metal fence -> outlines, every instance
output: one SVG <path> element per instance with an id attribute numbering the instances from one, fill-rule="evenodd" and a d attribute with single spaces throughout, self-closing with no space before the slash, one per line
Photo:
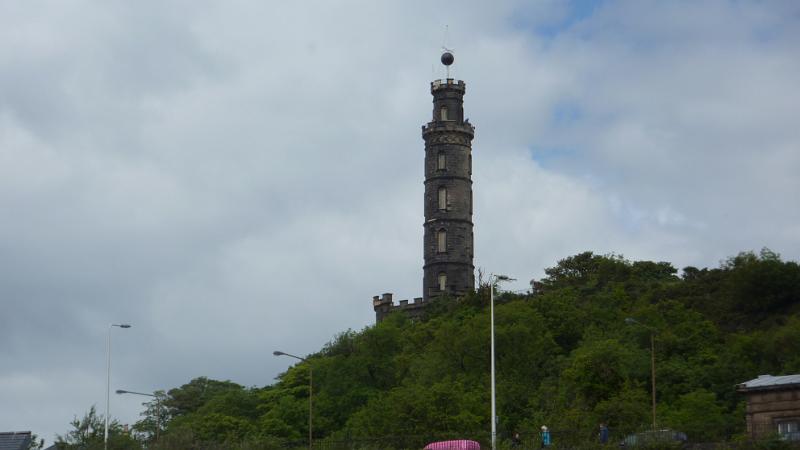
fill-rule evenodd
<path id="1" fill-rule="evenodd" d="M 455 435 L 417 436 L 393 436 L 377 438 L 349 438 L 344 440 L 330 439 L 318 440 L 313 443 L 313 449 L 326 450 L 419 450 L 429 443 L 443 441 L 459 439 L 467 439 L 479 442 L 482 448 L 491 449 L 490 438 L 486 433 L 479 436 L 465 434 Z M 621 436 L 616 436 L 612 433 L 606 445 L 600 444 L 597 434 L 583 430 L 579 432 L 574 430 L 551 430 L 550 435 L 550 444 L 546 449 L 579 449 L 616 448 L 620 445 Z M 522 433 L 517 441 L 508 435 L 499 435 L 497 441 L 497 450 L 530 450 L 543 448 L 541 438 L 538 433 L 526 434 Z M 309 449 L 307 441 L 284 442 L 282 450 Z"/>
<path id="2" fill-rule="evenodd" d="M 585 430 L 551 430 L 549 450 L 574 449 L 614 449 L 637 448 L 664 449 L 676 448 L 696 450 L 732 450 L 796 448 L 800 450 L 800 435 L 796 441 L 790 436 L 780 435 L 775 424 L 758 424 L 754 429 L 764 431 L 760 436 L 717 443 L 695 443 L 688 440 L 685 434 L 667 430 L 649 431 L 627 434 L 619 434 L 612 431 L 606 444 L 601 444 L 596 433 Z M 432 442 L 460 439 L 469 439 L 479 442 L 483 449 L 491 449 L 488 433 L 477 436 L 468 434 L 425 436 L 389 436 L 377 438 L 354 437 L 340 438 L 329 438 L 314 440 L 312 448 L 318 450 L 421 450 L 426 445 Z M 174 440 L 167 437 L 156 445 L 148 446 L 152 450 L 302 450 L 309 449 L 308 440 L 290 441 L 275 439 L 255 440 L 243 442 L 213 443 L 196 442 L 194 439 Z M 538 433 L 521 434 L 519 440 L 513 440 L 511 436 L 503 435 L 498 436 L 498 450 L 529 450 L 545 448 Z"/>
<path id="3" fill-rule="evenodd" d="M 751 422 L 747 424 L 747 433 L 749 437 L 756 439 L 773 438 L 788 442 L 795 442 L 800 444 L 800 419 L 796 418 L 787 418 L 785 419 L 774 419 L 773 421 L 761 422 Z"/>

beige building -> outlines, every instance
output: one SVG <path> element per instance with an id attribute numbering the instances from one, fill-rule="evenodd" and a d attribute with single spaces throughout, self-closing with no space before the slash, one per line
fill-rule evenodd
<path id="1" fill-rule="evenodd" d="M 760 437 L 774 433 L 778 433 L 784 439 L 795 441 L 800 441 L 800 374 L 783 376 L 761 375 L 757 378 L 737 385 L 737 390 L 745 395 L 747 403 L 746 412 L 747 430 L 750 437 Z"/>

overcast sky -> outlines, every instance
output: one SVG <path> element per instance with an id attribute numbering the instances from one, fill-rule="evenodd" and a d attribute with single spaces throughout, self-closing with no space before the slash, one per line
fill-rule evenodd
<path id="1" fill-rule="evenodd" d="M 769 247 L 791 261 L 800 258 L 800 5 L 797 1 L 534 1 L 530 2 L 360 1 L 3 1 L 0 7 L 0 431 L 31 430 L 50 441 L 93 404 L 104 411 L 108 324 L 130 322 L 132 329 L 113 329 L 112 390 L 168 390 L 201 375 L 251 386 L 269 385 L 293 360 L 271 356 L 273 349 L 303 355 L 315 352 L 338 332 L 372 325 L 371 296 L 392 291 L 397 299 L 422 296 L 423 148 L 419 127 L 431 118 L 430 81 L 445 74 L 438 61 L 448 24 L 447 46 L 455 50 L 453 76 L 466 81 L 465 113 L 474 125 L 475 266 L 516 277 L 518 290 L 560 259 L 587 250 L 705 268 L 741 251 Z M 112 415 L 131 425 L 142 410 L 140 398 L 113 396 Z"/>

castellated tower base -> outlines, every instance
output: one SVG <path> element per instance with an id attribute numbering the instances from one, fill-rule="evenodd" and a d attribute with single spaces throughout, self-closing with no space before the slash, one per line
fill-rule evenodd
<path id="1" fill-rule="evenodd" d="M 404 311 L 413 317 L 419 317 L 424 307 L 437 297 L 444 295 L 461 296 L 474 290 L 474 242 L 472 212 L 472 162 L 471 143 L 474 136 L 474 128 L 463 116 L 463 97 L 465 93 L 465 82 L 449 79 L 432 81 L 433 109 L 432 120 L 422 127 L 422 136 L 425 142 L 425 157 L 424 170 L 425 176 L 423 252 L 424 256 L 423 297 L 411 303 L 405 300 L 394 306 L 391 293 L 373 297 L 373 305 L 378 323 L 393 311 Z"/>

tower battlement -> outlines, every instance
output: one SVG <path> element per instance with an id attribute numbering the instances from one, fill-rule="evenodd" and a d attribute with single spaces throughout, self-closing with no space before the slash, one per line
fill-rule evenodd
<path id="1" fill-rule="evenodd" d="M 428 303 L 422 298 L 414 298 L 413 301 L 405 300 L 400 300 L 399 304 L 395 305 L 392 299 L 393 293 L 385 293 L 380 296 L 373 296 L 373 305 L 376 315 L 376 321 L 379 322 L 385 318 L 388 314 L 399 311 L 402 311 L 412 318 L 417 318 L 421 316 L 424 307 Z"/>
<path id="2" fill-rule="evenodd" d="M 433 93 L 439 90 L 444 89 L 460 91 L 462 95 L 464 94 L 466 89 L 464 81 L 460 80 L 457 81 L 451 78 L 441 79 L 435 80 L 431 82 L 431 92 Z"/>
<path id="3" fill-rule="evenodd" d="M 454 121 L 448 122 L 442 122 L 432 121 L 422 126 L 422 131 L 423 139 L 427 140 L 431 135 L 441 133 L 462 133 L 468 136 L 470 140 L 474 137 L 474 132 L 475 128 L 468 120 L 460 123 Z M 452 143 L 450 142 L 441 142 L 444 143 Z M 436 144 L 440 142 L 432 142 Z"/>

